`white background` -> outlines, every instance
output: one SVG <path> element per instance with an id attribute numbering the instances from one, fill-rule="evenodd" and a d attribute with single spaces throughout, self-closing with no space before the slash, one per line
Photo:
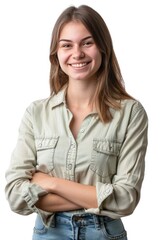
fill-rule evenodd
<path id="1" fill-rule="evenodd" d="M 73 4 L 77 6 L 81 4 L 88 4 L 100 13 L 106 22 L 109 28 L 112 37 L 115 50 L 122 72 L 128 92 L 141 101 L 147 111 L 149 119 L 149 142 L 146 160 L 146 172 L 142 190 L 141 200 L 134 213 L 130 216 L 123 218 L 124 223 L 128 233 L 129 240 L 133 240 L 156 239 L 159 234 L 159 222 L 156 217 L 160 216 L 159 177 L 160 174 L 159 143 L 160 106 L 159 96 L 160 66 L 160 31 L 160 18 L 158 0 L 101 0 L 97 1 L 89 0 L 19 0 L 0 0 L 0 197 L 0 221 L 1 235 L 4 239 L 27 240 L 31 239 L 35 216 L 34 214 L 27 216 L 21 216 L 11 212 L 8 203 L 5 198 L 4 192 L 5 180 L 4 174 L 9 163 L 11 153 L 15 145 L 17 138 L 19 124 L 26 107 L 33 101 L 40 98 L 46 98 L 49 94 L 49 71 L 50 65 L 48 56 L 52 29 L 55 21 L 61 12 L 67 7 Z"/>

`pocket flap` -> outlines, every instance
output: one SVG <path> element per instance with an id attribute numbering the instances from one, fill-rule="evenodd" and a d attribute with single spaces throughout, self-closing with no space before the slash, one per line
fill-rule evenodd
<path id="1" fill-rule="evenodd" d="M 93 149 L 97 151 L 98 152 L 107 153 L 105 154 L 116 155 L 116 157 L 119 153 L 120 145 L 120 143 L 115 142 L 104 139 L 94 139 L 93 142 Z"/>
<path id="2" fill-rule="evenodd" d="M 50 149 L 55 148 L 58 141 L 58 137 L 54 137 L 56 138 L 37 138 L 35 141 L 37 151 L 43 150 L 46 149 Z"/>

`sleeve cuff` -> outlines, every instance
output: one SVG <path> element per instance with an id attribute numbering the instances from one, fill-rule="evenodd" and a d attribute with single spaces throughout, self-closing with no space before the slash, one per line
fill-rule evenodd
<path id="1" fill-rule="evenodd" d="M 40 196 L 43 196 L 47 194 L 48 192 L 43 189 L 39 186 L 35 184 L 31 184 L 31 186 L 30 184 L 26 190 L 25 188 L 22 194 L 22 195 L 28 206 L 32 211 L 33 209 L 33 213 L 36 209 L 35 204 L 38 200 Z"/>
<path id="2" fill-rule="evenodd" d="M 104 200 L 106 200 L 107 197 L 112 194 L 113 190 L 113 188 L 112 184 L 104 184 L 100 182 L 97 182 L 96 187 L 97 196 L 98 208 L 90 208 L 85 210 L 86 213 L 100 214 L 101 212 L 101 207 Z"/>
<path id="3" fill-rule="evenodd" d="M 113 190 L 113 188 L 112 184 L 104 184 L 100 182 L 97 182 L 96 187 L 97 197 L 98 203 L 98 207 L 100 208 L 104 200 L 106 200 L 107 197 L 112 194 Z"/>

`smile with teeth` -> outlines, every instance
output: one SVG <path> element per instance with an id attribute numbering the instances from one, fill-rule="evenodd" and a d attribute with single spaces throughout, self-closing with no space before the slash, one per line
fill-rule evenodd
<path id="1" fill-rule="evenodd" d="M 70 64 L 72 67 L 79 68 L 86 66 L 88 63 L 86 62 L 84 63 L 82 63 Z"/>

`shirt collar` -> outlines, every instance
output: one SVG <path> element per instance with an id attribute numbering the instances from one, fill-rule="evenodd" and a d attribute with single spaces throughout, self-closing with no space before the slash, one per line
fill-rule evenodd
<path id="1" fill-rule="evenodd" d="M 66 98 L 65 100 L 66 94 L 66 88 L 68 87 L 63 87 L 57 94 L 53 94 L 50 99 L 51 108 L 54 109 L 52 108 L 59 106 L 57 105 L 65 104 L 66 106 Z"/>
<path id="2" fill-rule="evenodd" d="M 64 104 L 67 108 L 66 97 L 67 86 L 65 85 L 57 94 L 53 94 L 50 99 L 51 108 L 53 109 L 54 108 L 62 104 Z M 95 110 L 91 113 L 93 114 L 97 114 L 97 111 Z"/>

